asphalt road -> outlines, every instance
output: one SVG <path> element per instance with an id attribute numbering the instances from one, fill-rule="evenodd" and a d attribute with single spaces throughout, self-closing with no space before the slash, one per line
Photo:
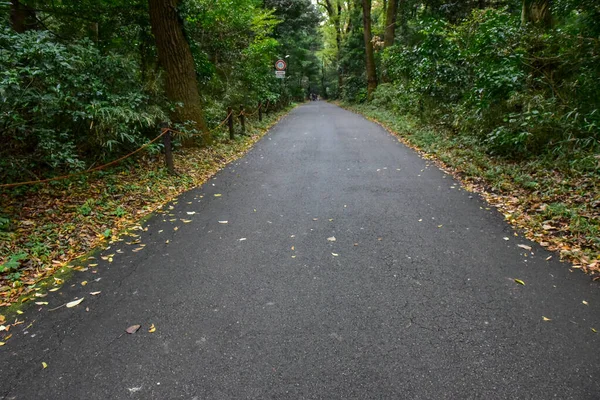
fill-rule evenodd
<path id="1" fill-rule="evenodd" d="M 557 261 L 558 257 L 519 236 L 477 196 L 462 190 L 459 184 L 376 125 L 355 114 L 321 101 L 298 107 L 286 117 L 243 158 L 228 166 L 202 187 L 188 192 L 143 225 L 149 229 L 139 232 L 143 248 L 128 244 L 129 236 L 101 254 L 114 254 L 112 263 L 98 258 L 98 266 L 80 274 L 44 299 L 50 305 L 28 309 L 23 316 L 27 322 L 13 329 L 14 336 L 0 351 L 0 397 L 11 399 L 538 399 L 600 399 L 600 336 L 590 328 L 600 329 L 600 292 L 598 283 Z M 86 297 L 79 306 L 47 311 L 81 296 Z M 133 324 L 143 325 L 136 334 L 123 333 Z M 518 247 L 519 243 L 531 246 L 531 251 Z M 152 323 L 157 331 L 147 332 Z"/>

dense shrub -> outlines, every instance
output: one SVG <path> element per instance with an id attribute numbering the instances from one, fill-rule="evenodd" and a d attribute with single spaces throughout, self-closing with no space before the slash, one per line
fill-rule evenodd
<path id="1" fill-rule="evenodd" d="M 50 33 L 43 31 L 32 31 L 22 34 L 16 34 L 5 27 L 0 33 L 0 136 L 3 144 L 0 151 L 0 181 L 6 182 L 43 175 L 49 171 L 57 172 L 83 169 L 87 163 L 104 160 L 109 152 L 113 154 L 127 150 L 142 143 L 147 135 L 156 135 L 156 123 L 167 118 L 154 95 L 142 84 L 134 61 L 117 54 L 103 54 L 88 40 L 75 41 L 68 44 L 59 43 Z"/>
<path id="2" fill-rule="evenodd" d="M 461 134 L 476 136 L 492 153 L 514 157 L 522 157 L 560 149 L 558 153 L 565 155 L 572 151 L 597 151 L 600 147 L 600 98 L 597 94 L 600 89 L 600 45 L 597 39 L 583 37 L 575 27 L 580 21 L 574 20 L 560 28 L 544 31 L 522 27 L 519 18 L 505 9 L 474 10 L 470 17 L 456 25 L 437 19 L 423 19 L 412 29 L 411 40 L 386 49 L 382 58 L 383 71 L 392 82 L 393 90 L 387 85 L 381 86 L 375 95 L 376 101 L 384 101 L 396 109 L 413 113 L 429 123 L 445 123 Z"/>

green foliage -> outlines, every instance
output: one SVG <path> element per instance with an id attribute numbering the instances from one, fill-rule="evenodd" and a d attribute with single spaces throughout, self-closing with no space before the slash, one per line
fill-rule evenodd
<path id="1" fill-rule="evenodd" d="M 91 42 L 84 40 L 66 44 L 58 42 L 46 31 L 32 31 L 22 34 L 15 34 L 7 28 L 1 28 L 0 36 L 0 134 L 5 144 L 0 151 L 0 168 L 3 172 L 2 181 L 10 181 L 40 176 L 51 170 L 56 172 L 80 170 L 91 162 L 103 160 L 139 145 L 158 121 L 167 117 L 140 80 L 136 70 L 136 64 L 129 58 L 112 53 L 102 54 Z"/>
<path id="2" fill-rule="evenodd" d="M 474 136 L 492 153 L 513 158 L 521 158 L 552 151 L 564 156 L 581 151 L 595 152 L 600 148 L 600 98 L 596 95 L 600 89 L 600 46 L 597 40 L 585 38 L 575 34 L 576 29 L 571 25 L 545 32 L 521 28 L 518 14 L 505 9 L 474 10 L 469 17 L 456 25 L 437 18 L 421 18 L 411 26 L 410 40 L 384 50 L 381 67 L 393 84 L 379 87 L 374 100 L 388 107 L 419 116 L 426 123 L 444 124 L 460 134 Z"/>

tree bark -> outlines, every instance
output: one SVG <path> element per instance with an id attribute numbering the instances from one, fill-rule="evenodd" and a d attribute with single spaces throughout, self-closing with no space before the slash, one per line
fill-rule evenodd
<path id="1" fill-rule="evenodd" d="M 371 0 L 362 0 L 363 16 L 363 25 L 366 59 L 367 88 L 368 100 L 371 100 L 373 93 L 377 86 L 377 78 L 374 57 L 374 53 L 371 30 Z"/>
<path id="2" fill-rule="evenodd" d="M 550 4 L 550 0 L 522 0 L 522 7 L 521 22 L 523 26 L 529 23 L 546 28 L 552 27 L 552 17 Z"/>
<path id="3" fill-rule="evenodd" d="M 165 79 L 165 88 L 168 99 L 177 104 L 172 114 L 172 121 L 179 123 L 191 123 L 193 128 L 202 132 L 203 144 L 211 144 L 211 136 L 207 131 L 199 92 L 194 63 L 189 44 L 185 37 L 182 24 L 177 11 L 178 0 L 149 0 L 149 10 L 152 32 L 156 41 L 159 62 L 166 74 Z"/>
<path id="4" fill-rule="evenodd" d="M 384 48 L 391 47 L 394 43 L 396 27 L 397 12 L 399 3 L 400 0 L 390 0 L 386 12 L 386 18 L 384 34 Z"/>
<path id="5" fill-rule="evenodd" d="M 18 0 L 11 0 L 11 8 L 10 19 L 12 28 L 18 33 L 22 33 L 28 30 L 35 29 L 37 25 L 36 15 L 34 10 L 22 3 Z"/>

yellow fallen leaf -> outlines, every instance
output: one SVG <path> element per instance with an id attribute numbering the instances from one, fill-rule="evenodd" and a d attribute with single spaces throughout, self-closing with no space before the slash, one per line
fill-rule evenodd
<path id="1" fill-rule="evenodd" d="M 551 319 L 544 316 L 542 316 L 543 321 L 551 321 Z"/>
<path id="2" fill-rule="evenodd" d="M 597 333 L 597 330 L 595 328 L 591 328 L 591 330 L 595 333 Z"/>
<path id="3" fill-rule="evenodd" d="M 548 257 L 544 260 L 547 261 L 551 259 L 553 257 L 551 256 Z"/>
<path id="4" fill-rule="evenodd" d="M 5 320 L 6 319 L 5 316 L 0 314 L 0 323 L 3 323 Z"/>
<path id="5" fill-rule="evenodd" d="M 219 194 L 214 194 L 214 197 L 220 197 L 223 195 Z"/>
<path id="6" fill-rule="evenodd" d="M 43 369 L 46 369 L 48 366 L 46 362 L 42 362 L 42 365 Z"/>
<path id="7" fill-rule="evenodd" d="M 291 246 L 291 249 L 292 251 L 295 250 L 295 246 Z"/>
<path id="8" fill-rule="evenodd" d="M 222 220 L 224 221 L 217 221 L 221 224 L 228 224 L 228 221 L 226 220 Z"/>
<path id="9" fill-rule="evenodd" d="M 82 281 L 81 284 L 83 286 L 87 285 L 88 282 L 86 281 Z"/>
<path id="10" fill-rule="evenodd" d="M 89 264 L 90 267 L 95 267 L 99 264 L 95 263 L 93 264 Z"/>
<path id="11" fill-rule="evenodd" d="M 77 300 L 73 301 L 72 301 L 66 304 L 67 309 L 68 308 L 71 308 L 76 306 L 80 304 L 84 299 L 83 297 Z"/>
<path id="12" fill-rule="evenodd" d="M 60 287 L 55 287 L 57 288 L 53 288 L 49 290 L 49 292 L 53 292 L 57 291 L 61 289 Z"/>
<path id="13" fill-rule="evenodd" d="M 177 227 L 174 227 L 173 230 L 176 231 L 180 228 Z"/>
<path id="14" fill-rule="evenodd" d="M 95 296 L 100 294 L 102 292 L 100 291 L 96 291 L 94 292 L 90 292 L 90 295 Z"/>
<path id="15" fill-rule="evenodd" d="M 438 229 L 439 228 L 443 227 L 443 225 L 438 225 Z"/>
<path id="16" fill-rule="evenodd" d="M 36 305 L 48 305 L 48 302 L 35 302 Z"/>
<path id="17" fill-rule="evenodd" d="M 16 313 L 20 315 L 23 314 L 23 311 L 19 310 L 17 310 Z"/>
<path id="18" fill-rule="evenodd" d="M 335 253 L 330 253 L 335 257 L 339 256 L 339 254 Z"/>
<path id="19" fill-rule="evenodd" d="M 0 342 L 0 347 L 5 345 L 5 342 Z"/>
<path id="20" fill-rule="evenodd" d="M 588 302 L 584 300 L 581 302 L 585 305 L 588 305 Z"/>
<path id="21" fill-rule="evenodd" d="M 514 281 L 519 284 L 521 285 L 525 285 L 525 282 L 519 279 L 516 279 L 515 277 Z"/>
<path id="22" fill-rule="evenodd" d="M 156 328 L 154 324 L 151 324 L 151 325 L 148 331 L 150 333 L 154 333 L 156 330 Z"/>
<path id="23" fill-rule="evenodd" d="M 193 221 L 191 220 L 181 219 L 182 222 L 185 223 L 189 223 Z"/>

